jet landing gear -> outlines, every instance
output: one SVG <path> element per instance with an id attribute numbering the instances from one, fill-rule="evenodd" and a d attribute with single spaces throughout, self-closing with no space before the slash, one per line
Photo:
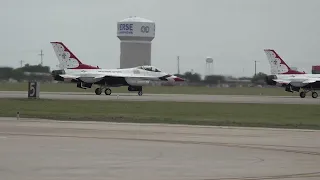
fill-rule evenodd
<path id="1" fill-rule="evenodd" d="M 138 91 L 138 95 L 141 96 L 143 95 L 142 86 L 128 86 L 128 91 Z"/>
<path id="2" fill-rule="evenodd" d="M 299 94 L 301 98 L 305 98 L 306 96 L 306 92 L 302 91 L 303 92 L 299 92 L 301 93 Z"/>
<path id="3" fill-rule="evenodd" d="M 299 93 L 299 94 L 301 98 L 305 98 L 307 93 L 311 91 L 312 92 L 311 96 L 312 94 L 312 98 L 316 98 L 318 97 L 318 93 L 316 92 L 311 88 L 312 89 L 305 90 L 307 89 L 303 89 L 303 91 Z M 303 88 L 297 87 L 293 87 L 295 86 L 288 85 L 287 87 L 286 85 L 285 91 L 289 92 L 293 92 L 292 93 L 296 91 L 297 92 L 298 92 Z"/>
<path id="4" fill-rule="evenodd" d="M 318 97 L 318 93 L 316 92 L 312 92 L 312 96 L 313 98 L 317 98 Z"/>
<path id="5" fill-rule="evenodd" d="M 97 95 L 101 95 L 102 91 L 101 88 L 96 88 L 95 91 L 96 96 Z"/>
<path id="6" fill-rule="evenodd" d="M 301 98 L 305 98 L 306 97 L 306 93 L 310 91 L 301 91 L 303 92 L 299 92 L 301 93 L 299 94 Z M 318 93 L 314 91 L 313 90 L 311 96 L 312 94 L 312 98 L 317 98 L 318 97 Z"/>
<path id="7" fill-rule="evenodd" d="M 103 90 L 103 88 L 96 88 L 95 91 L 96 96 L 97 95 L 101 95 Z M 110 88 L 105 88 L 104 91 L 106 95 L 111 95 L 112 92 Z"/>
<path id="8" fill-rule="evenodd" d="M 105 92 L 106 95 L 111 95 L 112 92 L 110 88 L 106 88 L 104 92 Z"/>

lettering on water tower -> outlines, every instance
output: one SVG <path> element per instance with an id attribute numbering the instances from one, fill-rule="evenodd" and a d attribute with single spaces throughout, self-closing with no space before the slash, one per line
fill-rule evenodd
<path id="1" fill-rule="evenodd" d="M 133 24 L 119 24 L 118 31 L 119 29 L 119 34 L 133 34 Z"/>
<path id="2" fill-rule="evenodd" d="M 141 32 L 144 33 L 149 33 L 149 26 L 141 26 Z"/>

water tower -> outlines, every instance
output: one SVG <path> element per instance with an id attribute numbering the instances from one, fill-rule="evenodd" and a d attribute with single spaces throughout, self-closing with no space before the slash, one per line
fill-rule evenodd
<path id="1" fill-rule="evenodd" d="M 153 21 L 138 17 L 134 16 L 135 17 L 130 17 L 120 21 L 117 24 L 117 36 L 120 40 L 120 68 L 129 68 L 142 65 L 151 65 L 151 43 L 155 36 L 155 24 Z"/>
<path id="2" fill-rule="evenodd" d="M 213 67 L 213 58 L 209 57 L 207 57 L 205 61 L 206 61 L 206 71 L 205 69 L 206 73 L 205 71 L 206 76 L 211 75 L 212 75 Z"/>

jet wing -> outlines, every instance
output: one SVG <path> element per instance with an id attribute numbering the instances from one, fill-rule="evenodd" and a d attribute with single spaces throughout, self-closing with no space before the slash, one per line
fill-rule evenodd
<path id="1" fill-rule="evenodd" d="M 129 74 L 117 73 L 111 72 L 113 73 L 105 73 L 98 75 L 95 76 L 95 79 L 105 78 L 112 77 L 116 77 L 131 78 L 138 78 L 153 79 L 158 77 L 153 76 L 149 76 L 142 74 Z"/>
<path id="2" fill-rule="evenodd" d="M 272 81 L 274 81 L 278 83 L 284 84 L 288 84 L 292 81 L 288 80 L 275 79 Z"/>
<path id="3" fill-rule="evenodd" d="M 320 78 L 311 78 L 307 79 L 299 81 L 300 82 L 304 84 L 308 84 L 313 83 L 319 81 L 320 81 Z M 280 83 L 287 84 L 291 83 L 292 81 L 290 80 L 275 79 L 273 81 Z M 296 82 L 298 81 L 293 81 L 295 82 Z"/>
<path id="4" fill-rule="evenodd" d="M 320 81 L 320 78 L 311 78 L 309 79 L 308 79 L 302 82 L 303 83 L 307 84 L 312 83 L 319 81 Z"/>
<path id="5" fill-rule="evenodd" d="M 65 74 L 61 74 L 58 76 L 60 76 L 67 79 L 76 79 L 80 77 L 81 76 L 77 76 Z"/>
<path id="6" fill-rule="evenodd" d="M 86 79 L 99 80 L 105 77 L 108 77 L 108 75 L 97 75 L 93 77 L 84 76 L 80 76 L 66 74 L 60 75 L 58 75 L 66 79 Z"/>
<path id="7" fill-rule="evenodd" d="M 96 75 L 93 77 L 90 78 L 98 79 L 110 77 L 125 77 L 140 78 L 155 78 L 152 76 L 136 75 L 125 75 L 117 74 L 113 74 L 109 73 L 111 74 L 106 74 Z M 83 78 L 87 76 L 78 76 L 66 74 L 62 74 L 64 75 L 58 75 L 64 78 L 72 79 Z"/>
<path id="8" fill-rule="evenodd" d="M 100 79 L 105 77 L 109 77 L 106 75 L 97 75 L 99 76 L 95 76 L 94 79 Z"/>

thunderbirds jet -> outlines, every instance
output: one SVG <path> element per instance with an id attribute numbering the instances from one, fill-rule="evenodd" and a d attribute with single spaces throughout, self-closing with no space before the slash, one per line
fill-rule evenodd
<path id="1" fill-rule="evenodd" d="M 313 93 L 311 94 L 313 98 L 317 98 L 319 94 L 315 91 L 320 89 L 320 74 L 306 74 L 305 72 L 301 72 L 293 70 L 285 63 L 277 53 L 273 50 L 266 49 L 265 52 L 269 61 L 271 68 L 271 75 L 268 75 L 265 80 L 268 85 L 271 85 L 276 86 L 277 84 L 285 87 L 285 91 L 290 92 L 300 92 L 300 96 L 301 98 L 305 98 L 306 94 L 307 93 L 311 91 Z M 299 91 L 302 90 L 301 92 Z"/>
<path id="2" fill-rule="evenodd" d="M 184 81 L 184 80 L 176 76 L 161 71 L 160 69 L 153 66 L 139 66 L 131 68 L 119 69 L 103 69 L 85 64 L 84 64 L 61 42 L 51 42 L 56 55 L 59 61 L 59 67 L 64 70 L 53 71 L 52 74 L 55 80 L 60 81 L 65 81 L 70 82 L 77 83 L 77 87 L 83 89 L 90 88 L 94 85 L 98 85 L 99 87 L 95 89 L 96 95 L 100 95 L 104 91 L 105 95 L 110 95 L 112 91 L 109 87 L 113 87 L 128 86 L 128 91 L 138 91 L 138 95 L 141 96 L 142 94 L 142 86 L 148 85 L 150 81 L 158 81 L 171 82 Z"/>

